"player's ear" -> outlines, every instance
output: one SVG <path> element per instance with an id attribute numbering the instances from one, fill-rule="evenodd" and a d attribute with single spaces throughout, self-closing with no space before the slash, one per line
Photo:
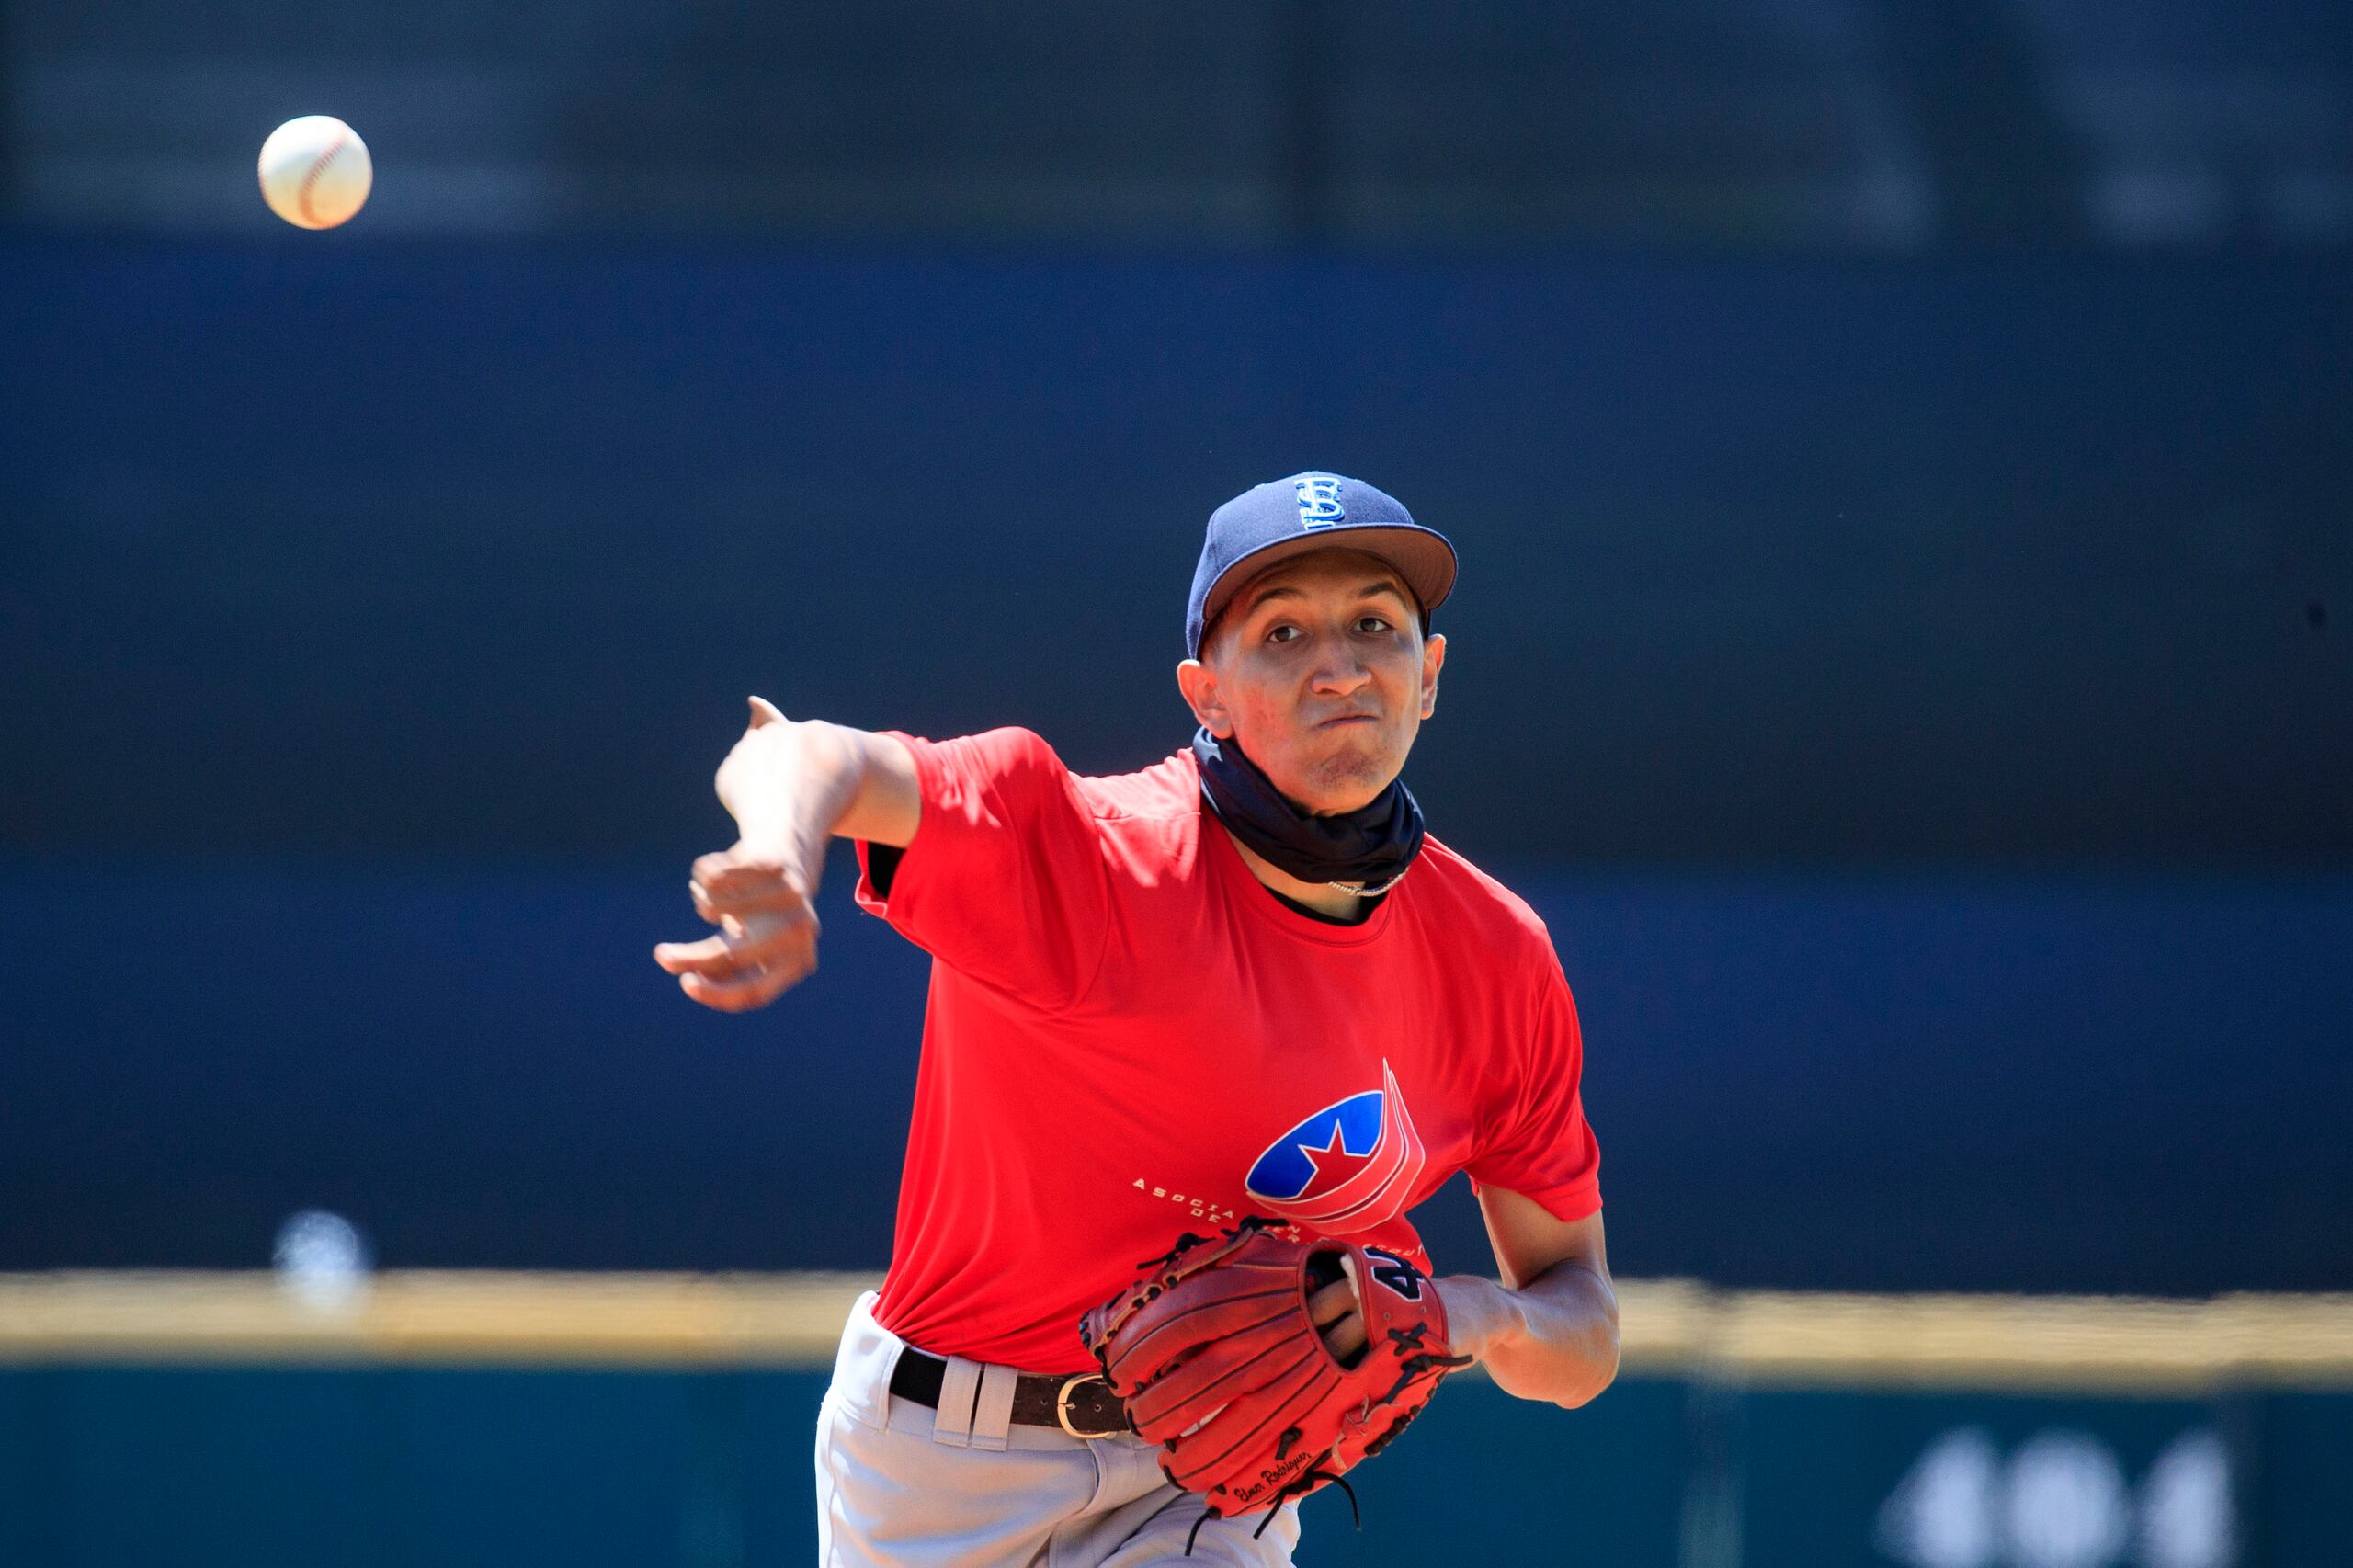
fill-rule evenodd
<path id="1" fill-rule="evenodd" d="M 1438 676 L 1445 659 L 1447 644 L 1444 635 L 1433 633 L 1426 639 L 1423 651 L 1421 676 L 1420 717 L 1427 720 L 1434 715 L 1438 695 Z"/>
<path id="2" fill-rule="evenodd" d="M 1177 682 L 1181 692 L 1199 722 L 1221 740 L 1233 734 L 1233 720 L 1223 702 L 1214 672 L 1199 660 L 1188 659 L 1179 663 L 1176 671 Z"/>

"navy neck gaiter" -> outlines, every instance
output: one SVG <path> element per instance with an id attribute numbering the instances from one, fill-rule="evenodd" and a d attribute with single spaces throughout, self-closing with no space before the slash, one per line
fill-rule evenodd
<path id="1" fill-rule="evenodd" d="M 1337 883 L 1367 896 L 1384 892 L 1404 874 L 1421 846 L 1424 835 L 1422 813 L 1402 780 L 1393 781 L 1368 805 L 1355 812 L 1333 816 L 1313 816 L 1293 806 L 1232 740 L 1221 742 L 1203 726 L 1192 741 L 1204 796 L 1218 819 L 1247 847 L 1283 871 L 1307 881 Z"/>

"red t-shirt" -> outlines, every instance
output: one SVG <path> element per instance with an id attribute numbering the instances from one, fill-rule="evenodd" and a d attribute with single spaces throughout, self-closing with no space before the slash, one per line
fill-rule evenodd
<path id="1" fill-rule="evenodd" d="M 1339 926 L 1286 908 L 1256 880 L 1203 804 L 1189 750 L 1131 776 L 1080 778 L 1034 733 L 1008 728 L 938 744 L 909 738 L 921 787 L 921 824 L 881 895 L 862 873 L 857 900 L 935 956 L 891 1266 L 876 1312 L 881 1324 L 925 1350 L 1055 1374 L 1091 1367 L 1076 1322 L 1178 1239 L 1255 1212 L 1427 1258 L 1404 1213 L 1460 1169 L 1574 1221 L 1598 1210 L 1597 1148 L 1580 1105 L 1581 1044 L 1574 1004 L 1543 925 L 1521 900 L 1434 839 L 1364 923 Z"/>

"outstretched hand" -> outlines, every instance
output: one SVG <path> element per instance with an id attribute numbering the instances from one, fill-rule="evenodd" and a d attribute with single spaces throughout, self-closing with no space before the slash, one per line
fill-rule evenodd
<path id="1" fill-rule="evenodd" d="M 813 906 L 824 865 L 824 836 L 793 833 L 790 806 L 801 770 L 795 730 L 771 704 L 755 696 L 748 727 L 718 772 L 717 791 L 744 835 L 726 851 L 704 855 L 693 862 L 689 891 L 697 914 L 719 929 L 717 934 L 696 942 L 657 944 L 653 952 L 655 963 L 676 977 L 688 997 L 720 1011 L 741 1012 L 763 1006 L 816 970 L 820 924 Z"/>

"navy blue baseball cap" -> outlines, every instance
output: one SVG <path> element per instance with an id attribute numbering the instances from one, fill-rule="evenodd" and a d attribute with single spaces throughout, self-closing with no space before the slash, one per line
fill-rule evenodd
<path id="1" fill-rule="evenodd" d="M 1449 596 L 1457 576 L 1457 558 L 1451 543 L 1441 534 L 1415 521 L 1404 506 L 1384 492 L 1357 480 L 1317 470 L 1257 485 L 1218 507 L 1211 515 L 1188 599 L 1186 637 L 1188 655 L 1198 658 L 1205 631 L 1241 587 L 1256 574 L 1282 561 L 1320 549 L 1352 549 L 1378 557 L 1396 570 L 1418 601 L 1425 618 Z"/>

